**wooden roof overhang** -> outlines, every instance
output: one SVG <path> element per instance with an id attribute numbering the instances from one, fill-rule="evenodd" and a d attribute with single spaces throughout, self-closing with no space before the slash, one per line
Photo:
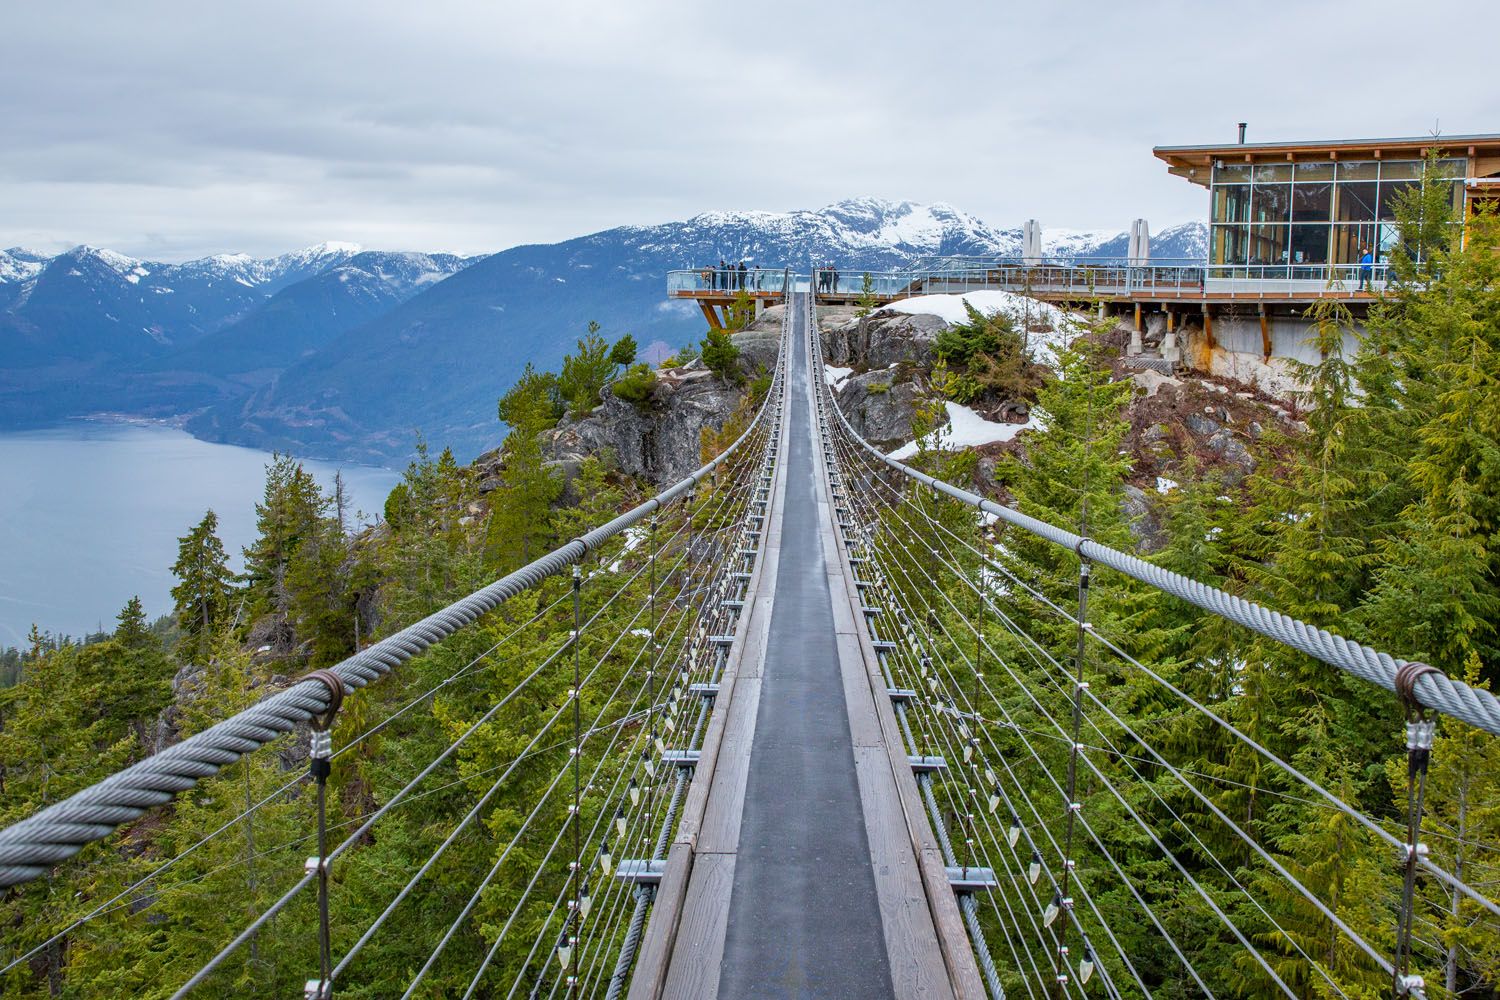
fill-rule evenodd
<path id="1" fill-rule="evenodd" d="M 1169 172 L 1205 187 L 1209 186 L 1214 161 L 1257 163 L 1420 158 L 1431 148 L 1438 148 L 1448 155 L 1470 159 L 1470 177 L 1485 177 L 1500 173 L 1500 134 L 1431 136 L 1362 140 L 1315 141 L 1204 145 L 1158 146 L 1153 149 L 1154 155 L 1166 163 Z"/>

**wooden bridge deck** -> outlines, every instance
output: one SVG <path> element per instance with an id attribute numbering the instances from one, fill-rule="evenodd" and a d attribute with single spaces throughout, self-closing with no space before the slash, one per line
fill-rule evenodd
<path id="1" fill-rule="evenodd" d="M 839 543 L 811 400 L 806 344 L 798 337 L 788 376 L 789 407 L 761 554 L 714 712 L 632 981 L 632 1000 L 788 997 L 982 998 L 982 986 L 935 839 L 926 817 L 863 619 L 853 571 Z M 806 310 L 806 296 L 798 296 L 793 309 Z"/>

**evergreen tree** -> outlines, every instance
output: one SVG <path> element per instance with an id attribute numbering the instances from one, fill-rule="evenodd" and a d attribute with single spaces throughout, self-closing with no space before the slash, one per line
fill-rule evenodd
<path id="1" fill-rule="evenodd" d="M 710 329 L 701 342 L 701 357 L 706 367 L 724 382 L 737 384 L 742 378 L 738 365 L 740 352 L 738 346 L 734 344 L 730 333 L 724 330 Z"/>
<path id="2" fill-rule="evenodd" d="M 217 533 L 218 519 L 214 510 L 208 510 L 201 521 L 185 536 L 179 538 L 178 558 L 171 568 L 179 583 L 172 588 L 171 595 L 175 603 L 174 613 L 178 625 L 195 644 L 199 652 L 206 652 L 209 638 L 231 615 L 235 596 L 234 577 L 228 566 L 227 555 Z"/>
<path id="3" fill-rule="evenodd" d="M 741 289 L 736 295 L 726 310 L 725 325 L 725 330 L 731 333 L 746 329 L 753 322 L 755 315 L 755 304 L 747 290 Z"/>
<path id="4" fill-rule="evenodd" d="M 856 302 L 856 316 L 862 318 L 873 312 L 878 303 L 875 297 L 873 280 L 869 271 L 862 274 L 861 287 L 861 293 Z"/>
<path id="5" fill-rule="evenodd" d="M 637 343 L 633 336 L 627 333 L 617 340 L 610 351 L 609 360 L 613 365 L 622 368 L 628 368 L 635 362 L 638 350 Z"/>
<path id="6" fill-rule="evenodd" d="M 252 614 L 256 616 L 273 613 L 284 617 L 289 609 L 289 596 L 285 583 L 287 566 L 303 542 L 318 535 L 329 503 L 311 474 L 290 456 L 277 454 L 268 466 L 263 501 L 256 505 L 258 537 L 244 552 L 246 592 Z"/>
<path id="7" fill-rule="evenodd" d="M 607 341 L 598 335 L 599 323 L 590 322 L 586 336 L 578 340 L 576 352 L 565 356 L 556 384 L 562 398 L 570 410 L 577 415 L 587 414 L 600 404 L 602 390 L 616 369 L 617 362 L 612 359 L 612 350 Z M 510 422 L 502 413 L 502 419 Z"/>
<path id="8" fill-rule="evenodd" d="M 492 494 L 486 546 L 489 560 L 503 570 L 509 571 L 540 555 L 547 541 L 551 539 L 551 507 L 561 494 L 563 485 L 557 473 L 545 463 L 540 434 L 552 425 L 550 405 L 543 392 L 545 380 L 524 377 L 500 402 L 500 418 L 511 427 L 502 448 L 504 488 Z"/>

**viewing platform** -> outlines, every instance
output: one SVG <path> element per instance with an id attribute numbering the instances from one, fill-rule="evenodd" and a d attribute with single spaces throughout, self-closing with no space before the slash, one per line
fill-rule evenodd
<path id="1" fill-rule="evenodd" d="M 1359 264 L 1278 265 L 1268 264 L 1210 265 L 1198 262 L 1036 264 L 1004 260 L 954 262 L 938 268 L 872 272 L 817 272 L 812 276 L 767 269 L 748 270 L 742 286 L 737 273 L 694 268 L 668 272 L 668 298 L 696 300 L 715 329 L 724 326 L 718 310 L 727 309 L 742 292 L 753 301 L 780 301 L 783 289 L 790 285 L 793 291 L 811 290 L 820 304 L 854 305 L 868 298 L 877 305 L 921 295 L 954 294 L 991 290 L 1020 294 L 1060 305 L 1085 305 L 1093 302 L 1161 305 L 1308 304 L 1329 297 L 1360 306 L 1375 300 L 1387 285 L 1387 264 L 1370 265 L 1369 278 L 1362 289 Z"/>

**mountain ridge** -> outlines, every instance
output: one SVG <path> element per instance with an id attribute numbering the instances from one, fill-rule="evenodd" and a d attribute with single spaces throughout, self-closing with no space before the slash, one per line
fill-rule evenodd
<path id="1" fill-rule="evenodd" d="M 84 246 L 37 262 L 6 252 L 12 271 L 38 269 L 28 277 L 0 279 L 0 426 L 35 425 L 106 410 L 185 420 L 189 431 L 210 440 L 381 464 L 400 463 L 411 453 L 419 427 L 428 439 L 467 456 L 491 447 L 500 434 L 494 402 L 528 362 L 551 368 L 594 320 L 613 338 L 630 331 L 639 342 L 678 345 L 701 336 L 702 319 L 692 304 L 664 299 L 664 271 L 732 259 L 805 270 L 814 263 L 833 263 L 845 272 L 898 269 L 935 256 L 1013 256 L 1020 250 L 1020 229 L 999 229 L 950 205 L 854 197 L 820 209 L 789 212 L 713 211 L 678 222 L 616 227 L 551 244 L 531 244 L 476 257 L 364 250 L 351 244 L 325 243 L 265 259 L 223 253 L 180 264 L 159 264 Z M 1122 231 L 1044 231 L 1044 251 L 1068 260 L 1124 258 L 1128 236 Z M 1187 223 L 1153 237 L 1153 253 L 1162 257 L 1205 256 L 1207 238 L 1202 223 Z"/>

